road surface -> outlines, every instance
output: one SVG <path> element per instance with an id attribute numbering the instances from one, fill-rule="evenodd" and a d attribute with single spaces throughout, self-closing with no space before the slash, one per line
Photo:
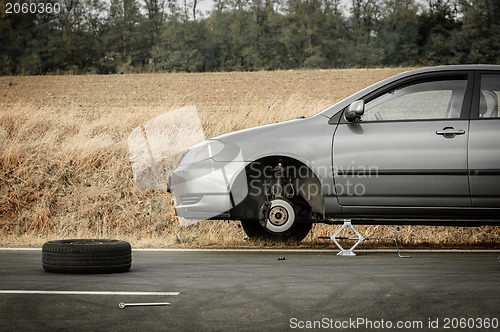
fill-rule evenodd
<path id="1" fill-rule="evenodd" d="M 500 319 L 500 274 L 499 253 L 491 252 L 440 253 L 436 252 L 412 252 L 409 259 L 398 258 L 395 252 L 359 252 L 357 257 L 337 257 L 335 251 L 301 252 L 281 250 L 256 252 L 250 251 L 134 251 L 132 268 L 128 273 L 100 275 L 70 275 L 46 273 L 41 268 L 41 250 L 22 251 L 0 250 L 0 326 L 2 331 L 54 331 L 58 330 L 91 331 L 276 331 L 299 330 L 311 328 L 351 331 L 356 330 L 415 330 L 441 330 L 467 320 L 471 331 L 490 320 L 493 325 Z M 169 302 L 172 306 L 133 307 L 118 308 L 119 303 Z M 146 296 L 136 292 L 150 292 Z"/>

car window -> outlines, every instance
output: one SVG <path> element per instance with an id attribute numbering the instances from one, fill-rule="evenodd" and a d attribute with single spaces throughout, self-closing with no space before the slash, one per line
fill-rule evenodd
<path id="1" fill-rule="evenodd" d="M 480 95 L 479 118 L 499 118 L 499 107 L 498 102 L 500 95 L 500 75 L 485 74 L 481 76 L 481 91 Z"/>
<path id="2" fill-rule="evenodd" d="M 459 118 L 461 113 L 464 96 L 466 88 L 467 80 L 465 79 L 427 81 L 401 87 L 385 93 L 366 103 L 365 112 L 361 120 L 366 121 L 416 120 L 425 119 Z"/>

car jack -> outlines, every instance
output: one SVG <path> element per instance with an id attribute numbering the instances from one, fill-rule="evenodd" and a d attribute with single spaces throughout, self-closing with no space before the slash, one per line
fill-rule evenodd
<path id="1" fill-rule="evenodd" d="M 357 256 L 353 251 L 358 245 L 364 241 L 377 240 L 385 240 L 394 241 L 397 251 L 399 258 L 408 258 L 411 256 L 402 256 L 396 238 L 366 238 L 362 236 L 352 224 L 350 220 L 344 220 L 344 224 L 328 239 L 331 239 L 339 249 L 341 251 L 336 255 L 341 256 Z M 348 227 L 355 233 L 357 237 L 340 237 L 338 236 L 344 228 Z M 337 240 L 357 240 L 355 244 L 348 249 L 344 249 Z"/>

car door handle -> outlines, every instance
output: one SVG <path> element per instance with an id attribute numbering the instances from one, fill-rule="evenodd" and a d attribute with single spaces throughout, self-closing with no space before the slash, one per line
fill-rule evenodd
<path id="1" fill-rule="evenodd" d="M 438 135 L 442 135 L 447 138 L 451 138 L 456 136 L 454 135 L 461 135 L 465 134 L 465 130 L 460 129 L 456 129 L 453 127 L 446 127 L 441 130 L 436 131 L 437 136 Z"/>

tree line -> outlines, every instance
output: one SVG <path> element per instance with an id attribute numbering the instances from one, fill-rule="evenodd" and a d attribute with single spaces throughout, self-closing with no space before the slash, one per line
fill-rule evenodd
<path id="1" fill-rule="evenodd" d="M 61 9 L 60 13 L 6 13 L 7 3 L 37 1 L 41 0 L 0 0 L 0 75 L 25 75 L 71 73 L 79 74 L 94 73 L 102 74 L 130 72 L 195 72 L 276 70 L 311 68 L 333 68 L 483 63 L 500 64 L 500 0 L 351 0 L 347 9 L 341 0 L 216 0 L 210 14 L 203 15 L 199 10 L 200 0 L 46 0 L 59 2 Z"/>

